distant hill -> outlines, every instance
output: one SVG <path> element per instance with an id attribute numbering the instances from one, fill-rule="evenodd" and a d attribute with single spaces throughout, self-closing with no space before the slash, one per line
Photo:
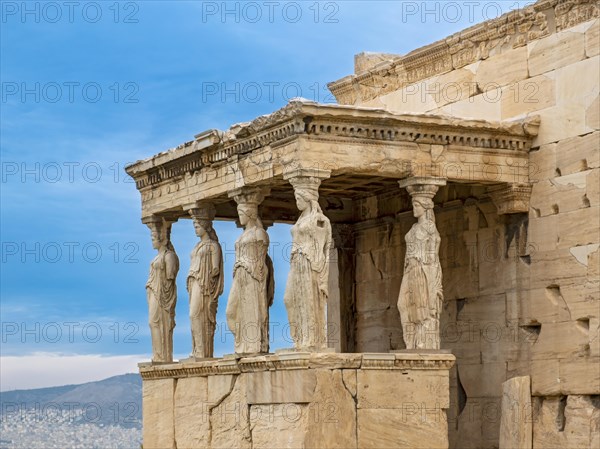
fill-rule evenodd
<path id="1" fill-rule="evenodd" d="M 8 391 L 0 393 L 0 416 L 5 417 L 9 415 L 14 417 L 27 411 L 34 410 L 36 415 L 46 419 L 56 412 L 74 414 L 74 410 L 82 411 L 74 422 L 87 423 L 141 428 L 142 394 L 142 384 L 141 377 L 137 374 L 126 374 L 108 378 L 103 380 L 76 385 L 70 385 L 37 389 Z"/>

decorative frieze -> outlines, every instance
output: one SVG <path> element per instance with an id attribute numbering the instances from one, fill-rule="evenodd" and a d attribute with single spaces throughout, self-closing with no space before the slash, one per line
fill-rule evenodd
<path id="1" fill-rule="evenodd" d="M 519 122 L 499 123 L 425 115 L 420 116 L 396 114 L 381 110 L 333 105 L 322 105 L 307 101 L 292 101 L 285 107 L 267 116 L 260 117 L 249 123 L 234 126 L 225 132 L 210 131 L 208 143 L 197 142 L 187 143 L 175 149 L 129 166 L 125 169 L 133 177 L 144 202 L 164 202 L 166 198 L 182 196 L 191 189 L 197 189 L 201 186 L 229 183 L 235 188 L 273 177 L 276 169 L 285 162 L 274 158 L 274 149 L 295 139 L 303 138 L 311 141 L 338 143 L 342 145 L 442 145 L 462 151 L 492 153 L 505 152 L 519 157 L 529 150 L 532 138 L 536 135 L 539 121 L 533 116 Z M 197 195 L 194 199 L 211 199 Z"/>
<path id="2" fill-rule="evenodd" d="M 320 353 L 292 353 L 271 354 L 261 356 L 240 358 L 234 357 L 198 362 L 187 360 L 167 365 L 140 364 L 140 373 L 143 380 L 203 376 L 209 376 L 283 370 L 328 369 L 381 369 L 396 370 L 413 369 L 446 370 L 452 367 L 455 361 L 455 356 L 449 353 L 442 352 L 436 353 L 364 353 L 359 354 L 327 353 L 325 357 Z"/>
<path id="3" fill-rule="evenodd" d="M 351 105 L 360 102 L 366 102 L 387 93 L 398 90 L 409 84 L 448 72 L 485 59 L 494 54 L 502 53 L 511 49 L 525 46 L 531 42 L 572 27 L 600 16 L 600 7 L 595 0 L 542 0 L 533 5 L 507 13 L 497 18 L 474 26 L 442 40 L 416 50 L 403 57 L 396 57 L 359 74 L 346 77 L 327 85 L 339 103 Z"/>

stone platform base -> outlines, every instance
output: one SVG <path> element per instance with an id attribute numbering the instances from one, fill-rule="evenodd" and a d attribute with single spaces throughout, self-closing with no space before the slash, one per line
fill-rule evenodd
<path id="1" fill-rule="evenodd" d="M 231 358 L 197 362 L 187 361 L 166 365 L 139 364 L 143 381 L 143 448 L 238 448 L 242 449 L 275 448 L 448 448 L 448 436 L 446 410 L 449 406 L 449 370 L 456 360 L 452 354 L 444 353 L 349 354 L 331 353 L 287 353 L 240 358 Z"/>

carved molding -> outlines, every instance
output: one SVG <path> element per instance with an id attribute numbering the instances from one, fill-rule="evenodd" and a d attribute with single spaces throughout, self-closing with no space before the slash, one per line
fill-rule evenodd
<path id="1" fill-rule="evenodd" d="M 529 117 L 520 121 L 504 123 L 452 118 L 432 115 L 416 115 L 396 114 L 379 109 L 317 104 L 309 101 L 292 101 L 285 107 L 267 116 L 260 117 L 249 123 L 234 126 L 225 132 L 209 131 L 209 142 L 189 142 L 176 148 L 128 166 L 126 170 L 134 179 L 144 201 L 176 192 L 189 186 L 215 179 L 232 171 L 241 174 L 245 164 L 251 164 L 255 170 L 272 170 L 273 160 L 261 160 L 257 152 L 265 147 L 274 148 L 301 136 L 312 140 L 336 142 L 342 145 L 349 143 L 371 144 L 406 143 L 424 145 L 436 145 L 494 153 L 505 151 L 516 156 L 528 151 L 539 126 L 539 117 Z M 201 179 L 200 172 L 206 166 L 218 171 L 209 179 Z M 314 172 L 321 172 L 319 168 L 305 167 Z M 244 186 L 243 176 L 238 187 Z M 252 159 L 244 155 L 252 152 Z"/>
<path id="2" fill-rule="evenodd" d="M 520 213 L 528 213 L 530 206 L 530 200 L 532 189 L 532 184 L 508 184 L 500 186 L 488 188 L 488 193 L 492 199 L 498 210 L 498 215 Z"/>
<path id="3" fill-rule="evenodd" d="M 225 358 L 197 362 L 188 360 L 170 364 L 159 364 L 141 363 L 139 367 L 141 376 L 143 380 L 204 376 L 247 373 L 277 370 L 316 369 L 377 369 L 402 370 L 411 369 L 448 370 L 455 364 L 455 356 L 448 353 L 359 353 L 355 354 L 335 353 L 300 353 L 278 354 L 240 358 Z"/>
<path id="4" fill-rule="evenodd" d="M 340 104 L 355 104 L 361 101 L 368 101 L 380 96 L 400 89 L 409 84 L 451 71 L 515 48 L 522 47 L 533 41 L 574 26 L 600 16 L 600 6 L 596 0 L 541 0 L 522 9 L 517 9 L 492 20 L 478 24 L 427 46 L 417 49 L 405 56 L 396 58 L 355 75 L 351 75 L 327 85 Z"/>

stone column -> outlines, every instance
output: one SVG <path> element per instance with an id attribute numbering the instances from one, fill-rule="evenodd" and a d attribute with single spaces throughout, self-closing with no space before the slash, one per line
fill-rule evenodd
<path id="1" fill-rule="evenodd" d="M 331 252 L 329 279 L 329 294 L 327 308 L 328 346 L 337 352 L 350 353 L 355 352 L 356 316 L 355 285 L 355 243 L 353 226 L 348 224 L 340 224 L 332 223 L 333 244 Z"/>
<path id="2" fill-rule="evenodd" d="M 269 267 L 268 258 L 269 238 L 258 215 L 258 207 L 268 193 L 268 189 L 257 187 L 243 187 L 230 192 L 229 196 L 236 200 L 240 225 L 245 229 L 236 242 L 235 247 L 236 259 L 234 267 L 233 280 L 228 300 L 226 312 L 228 325 L 235 338 L 235 353 L 240 354 L 267 353 L 269 349 L 269 314 L 268 310 L 273 300 L 273 274 Z"/>
<path id="3" fill-rule="evenodd" d="M 443 298 L 442 283 L 442 273 L 439 258 L 440 236 L 437 230 L 435 222 L 433 199 L 440 185 L 446 185 L 446 180 L 442 178 L 426 177 L 414 177 L 399 181 L 400 188 L 405 187 L 412 197 L 413 213 L 418 220 L 406 235 L 406 252 L 403 276 L 399 295 L 398 304 L 402 325 L 403 335 L 407 350 L 422 349 L 436 350 L 440 349 L 440 336 L 439 323 Z"/>
<path id="4" fill-rule="evenodd" d="M 329 219 L 324 215 L 318 202 L 319 195 L 318 189 L 322 180 L 330 177 L 330 171 L 317 169 L 296 169 L 283 175 L 292 184 L 298 209 L 302 212 L 291 230 L 292 236 L 292 249 L 290 257 L 290 268 L 284 296 L 292 336 L 296 350 L 321 351 L 327 348 L 326 308 L 328 295 L 329 260 L 332 243 L 332 233 Z"/>
<path id="5" fill-rule="evenodd" d="M 215 215 L 215 209 L 213 204 L 205 202 L 197 202 L 183 207 L 192 217 L 196 234 L 201 239 L 191 252 L 191 260 L 189 273 L 187 279 L 187 289 L 189 294 L 190 310 L 190 324 L 192 336 L 192 355 L 195 359 L 212 358 L 214 351 L 214 335 L 216 327 L 216 319 L 219 296 L 222 294 L 224 285 L 222 249 L 212 223 Z"/>
<path id="6" fill-rule="evenodd" d="M 179 260 L 170 240 L 171 226 L 173 222 L 157 216 L 153 216 L 142 220 L 151 230 L 153 248 L 158 250 L 158 254 L 151 262 L 149 277 L 146 286 L 149 315 L 149 325 L 151 333 L 152 349 L 152 363 L 169 363 L 173 361 L 173 332 L 175 325 L 175 311 L 177 296 L 176 278 L 179 268 Z"/>

